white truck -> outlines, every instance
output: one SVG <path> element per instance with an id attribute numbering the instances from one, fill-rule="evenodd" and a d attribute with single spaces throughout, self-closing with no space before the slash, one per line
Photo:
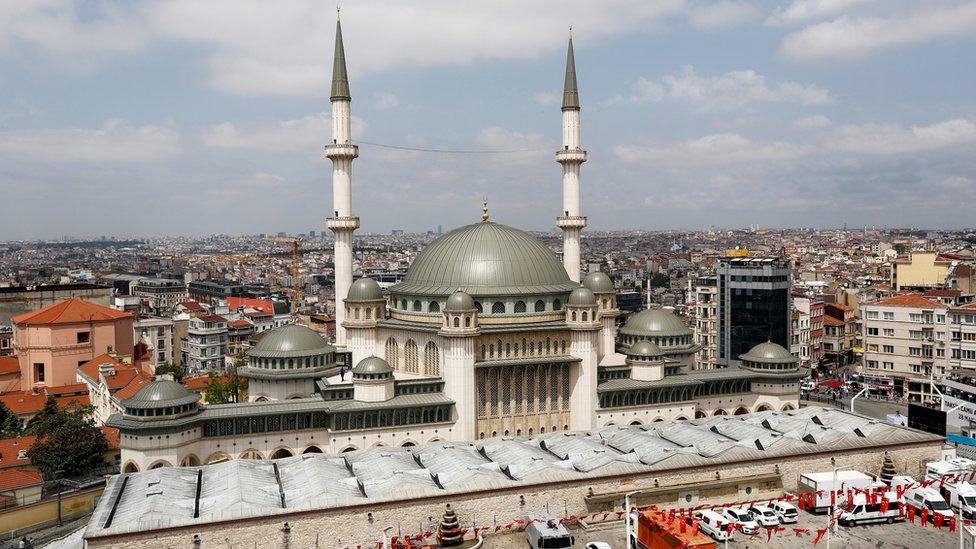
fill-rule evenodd
<path id="1" fill-rule="evenodd" d="M 905 504 L 915 507 L 919 511 L 924 508 L 927 509 L 930 521 L 934 522 L 935 515 L 942 515 L 945 520 L 949 520 L 953 514 L 949 506 L 936 487 L 923 487 L 910 476 L 900 475 L 894 476 L 891 485 L 894 490 L 901 486 L 906 486 L 904 493 L 904 498 Z"/>
<path id="2" fill-rule="evenodd" d="M 807 510 L 817 513 L 828 511 L 831 505 L 831 491 L 840 491 L 835 495 L 834 505 L 839 507 L 841 502 L 846 496 L 846 491 L 856 489 L 868 489 L 876 486 L 876 479 L 869 475 L 853 470 L 840 470 L 812 473 L 803 473 L 799 475 L 797 493 L 801 496 L 807 493 L 814 493 L 814 505 Z"/>
<path id="3" fill-rule="evenodd" d="M 885 522 L 890 524 L 896 521 L 905 520 L 905 516 L 899 512 L 897 493 L 893 490 L 882 494 L 873 502 L 868 500 L 867 496 L 863 493 L 854 494 L 852 501 L 847 504 L 848 510 L 842 512 L 838 520 L 841 525 L 850 526 L 868 523 Z"/>
<path id="4" fill-rule="evenodd" d="M 956 481 L 945 480 L 940 484 L 932 485 L 936 488 L 941 487 L 940 494 L 950 506 L 959 510 L 965 518 L 976 518 L 976 487 L 967 481 L 961 480 Z M 958 457 L 947 460 L 927 463 L 926 472 L 926 478 L 932 480 L 949 479 L 956 475 L 973 471 L 976 467 L 976 461 Z"/>

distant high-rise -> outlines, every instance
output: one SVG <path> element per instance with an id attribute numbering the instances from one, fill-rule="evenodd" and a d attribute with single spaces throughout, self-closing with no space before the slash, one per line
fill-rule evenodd
<path id="1" fill-rule="evenodd" d="M 739 356 L 759 344 L 770 341 L 788 349 L 790 345 L 790 311 L 792 280 L 792 271 L 789 263 L 786 259 L 768 257 L 722 258 L 716 271 L 718 308 L 717 315 L 717 327 L 718 347 L 715 363 L 720 367 L 739 364 Z"/>

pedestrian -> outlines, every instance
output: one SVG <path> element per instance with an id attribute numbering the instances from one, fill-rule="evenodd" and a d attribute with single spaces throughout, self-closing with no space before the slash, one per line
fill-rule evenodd
<path id="1" fill-rule="evenodd" d="M 18 549 L 25 549 L 28 547 L 27 542 L 28 544 L 26 536 L 23 536 L 18 545 Z"/>
<path id="2" fill-rule="evenodd" d="M 343 381 L 344 381 L 344 377 L 347 371 L 345 364 L 340 367 L 340 380 Z"/>

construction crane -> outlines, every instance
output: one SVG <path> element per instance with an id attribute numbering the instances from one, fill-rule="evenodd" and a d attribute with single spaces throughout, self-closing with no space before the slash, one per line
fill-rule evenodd
<path id="1" fill-rule="evenodd" d="M 264 240 L 291 245 L 292 251 L 292 286 L 291 290 L 292 296 L 291 313 L 296 316 L 298 309 L 298 305 L 301 299 L 300 280 L 300 251 L 301 239 L 294 237 L 266 237 Z"/>

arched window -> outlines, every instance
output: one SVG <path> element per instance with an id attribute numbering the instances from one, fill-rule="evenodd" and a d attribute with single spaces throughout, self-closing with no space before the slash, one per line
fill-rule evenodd
<path id="1" fill-rule="evenodd" d="M 495 302 L 492 306 L 492 313 L 495 314 L 501 314 L 505 312 L 505 307 L 504 303 L 500 302 Z"/>
<path id="2" fill-rule="evenodd" d="M 535 312 L 541 312 L 545 311 L 545 303 L 544 301 L 540 299 L 535 302 L 534 308 Z"/>
<path id="3" fill-rule="evenodd" d="M 390 337 L 386 342 L 385 351 L 385 357 L 387 361 L 395 370 L 399 370 L 399 352 L 398 346 L 394 338 Z"/>
<path id="4" fill-rule="evenodd" d="M 562 309 L 562 305 L 561 301 L 558 298 L 553 301 L 553 310 L 557 311 Z"/>
<path id="5" fill-rule="evenodd" d="M 372 315 L 373 309 L 371 308 L 366 308 L 365 311 L 365 318 L 368 320 L 372 319 Z"/>
<path id="6" fill-rule="evenodd" d="M 483 311 L 483 307 L 481 302 L 480 301 L 476 301 L 478 302 L 475 302 L 475 308 L 478 313 L 482 313 Z"/>
<path id="7" fill-rule="evenodd" d="M 404 299 L 400 301 L 400 309 L 405 310 L 407 310 L 407 301 Z"/>
<path id="8" fill-rule="evenodd" d="M 431 376 L 440 376 L 439 365 L 439 353 L 436 344 L 433 342 L 428 342 L 425 347 L 424 354 L 424 374 Z"/>
<path id="9" fill-rule="evenodd" d="M 517 313 L 522 313 L 526 312 L 526 305 L 524 301 L 517 301 L 515 304 L 514 308 L 514 312 Z"/>
<path id="10" fill-rule="evenodd" d="M 422 311 L 422 305 L 420 301 L 416 299 L 413 303 L 413 311 L 419 312 Z"/>
<path id="11" fill-rule="evenodd" d="M 361 308 L 357 307 L 355 308 L 354 309 L 354 319 L 358 320 L 360 317 L 360 309 Z"/>
<path id="12" fill-rule="evenodd" d="M 581 314 L 581 320 L 584 322 L 588 321 L 588 313 L 585 311 L 584 310 Z"/>
<path id="13" fill-rule="evenodd" d="M 460 321 L 459 317 L 455 317 L 453 320 L 453 327 L 457 328 L 460 327 Z"/>
<path id="14" fill-rule="evenodd" d="M 431 301 L 433 302 L 430 302 L 428 308 L 428 312 L 432 313 L 436 313 L 440 312 L 439 303 L 435 301 Z"/>
<path id="15" fill-rule="evenodd" d="M 471 317 L 466 315 L 465 318 L 465 328 L 470 327 L 471 323 Z"/>
<path id="16" fill-rule="evenodd" d="M 405 360 L 404 371 L 411 373 L 419 373 L 419 363 L 418 348 L 414 340 L 410 339 L 405 344 Z"/>
<path id="17" fill-rule="evenodd" d="M 575 311 L 574 310 L 571 314 L 571 319 L 572 321 L 576 321 L 577 320 L 577 316 Z"/>

